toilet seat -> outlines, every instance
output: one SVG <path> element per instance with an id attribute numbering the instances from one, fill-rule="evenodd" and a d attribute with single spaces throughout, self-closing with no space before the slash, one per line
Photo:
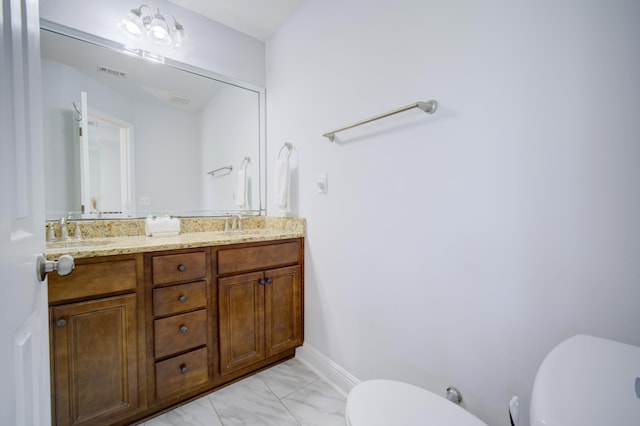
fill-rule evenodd
<path id="1" fill-rule="evenodd" d="M 405 426 L 448 426 L 485 426 L 487 425 L 461 407 L 429 391 L 410 384 L 389 380 L 369 380 L 356 385 L 349 394 L 346 409 L 347 425 L 352 426 L 386 426 L 390 425 Z"/>

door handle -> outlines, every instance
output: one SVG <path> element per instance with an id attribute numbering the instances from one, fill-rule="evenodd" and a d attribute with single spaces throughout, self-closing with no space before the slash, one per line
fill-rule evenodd
<path id="1" fill-rule="evenodd" d="M 51 261 L 47 260 L 44 254 L 39 254 L 37 259 L 36 268 L 37 277 L 40 282 L 45 280 L 47 273 L 57 271 L 59 275 L 63 276 L 68 275 L 72 272 L 75 267 L 74 258 L 70 255 L 63 255 L 59 257 L 57 261 Z"/>

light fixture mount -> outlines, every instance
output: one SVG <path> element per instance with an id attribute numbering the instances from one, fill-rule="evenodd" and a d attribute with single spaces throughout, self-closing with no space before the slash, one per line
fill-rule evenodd
<path id="1" fill-rule="evenodd" d="M 155 14 L 149 6 L 144 4 L 136 8 L 132 9 L 121 22 L 121 27 L 129 34 L 140 39 L 145 33 L 148 38 L 156 43 L 163 45 L 170 45 L 176 48 L 182 48 L 186 46 L 188 42 L 188 38 L 183 27 L 172 14 L 162 14 L 157 7 Z M 167 18 L 173 19 L 173 25 L 169 24 Z"/>

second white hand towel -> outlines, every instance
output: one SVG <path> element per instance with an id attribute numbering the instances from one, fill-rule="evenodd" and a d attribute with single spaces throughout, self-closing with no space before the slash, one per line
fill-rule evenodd
<path id="1" fill-rule="evenodd" d="M 277 159 L 275 170 L 275 202 L 276 206 L 281 213 L 288 213 L 290 210 L 290 177 L 289 162 L 287 158 Z"/>
<path id="2" fill-rule="evenodd" d="M 237 174 L 237 182 L 235 198 L 235 204 L 243 209 L 247 208 L 247 176 L 246 169 L 240 169 Z"/>

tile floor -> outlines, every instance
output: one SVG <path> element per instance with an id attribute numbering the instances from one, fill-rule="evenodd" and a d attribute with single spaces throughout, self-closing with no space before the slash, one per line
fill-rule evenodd
<path id="1" fill-rule="evenodd" d="M 143 423 L 141 426 L 218 426 L 239 425 L 262 426 L 272 425 L 277 426 L 346 426 L 344 416 L 346 399 L 343 395 L 295 358 L 259 373 Z"/>

